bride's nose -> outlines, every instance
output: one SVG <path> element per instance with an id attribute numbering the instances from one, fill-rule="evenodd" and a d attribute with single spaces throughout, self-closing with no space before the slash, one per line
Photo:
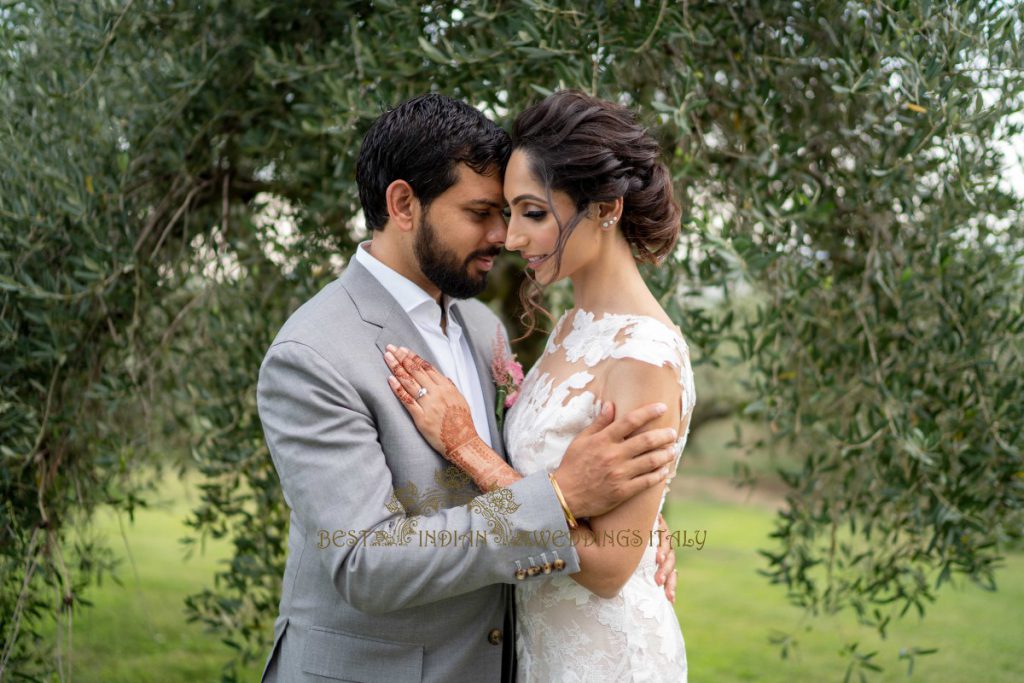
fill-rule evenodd
<path id="1" fill-rule="evenodd" d="M 514 222 L 510 221 L 505 241 L 505 249 L 511 251 L 521 251 L 528 243 L 528 238 L 521 232 L 516 229 Z"/>

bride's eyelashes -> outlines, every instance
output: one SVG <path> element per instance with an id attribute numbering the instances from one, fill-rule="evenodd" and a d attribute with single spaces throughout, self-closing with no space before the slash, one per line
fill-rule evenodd
<path id="1" fill-rule="evenodd" d="M 547 216 L 547 212 L 542 210 L 531 210 L 523 213 L 523 217 L 536 221 L 541 221 Z"/>

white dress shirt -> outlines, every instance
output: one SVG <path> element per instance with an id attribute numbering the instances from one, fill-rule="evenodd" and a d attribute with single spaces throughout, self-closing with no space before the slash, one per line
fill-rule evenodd
<path id="1" fill-rule="evenodd" d="M 469 405 L 477 433 L 486 444 L 493 447 L 490 436 L 486 405 L 480 380 L 468 341 L 462 332 L 462 328 L 451 314 L 452 299 L 444 294 L 447 336 L 441 327 L 441 307 L 431 296 L 415 283 L 380 261 L 369 252 L 370 241 L 364 241 L 357 246 L 355 257 L 392 295 L 403 308 L 423 337 L 437 361 L 437 370 L 451 379 L 459 389 Z M 397 346 L 397 341 L 384 340 Z"/>

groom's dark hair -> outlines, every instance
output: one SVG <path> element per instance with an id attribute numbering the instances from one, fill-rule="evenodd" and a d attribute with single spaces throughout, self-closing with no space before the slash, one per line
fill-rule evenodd
<path id="1" fill-rule="evenodd" d="M 386 190 L 391 183 L 399 179 L 407 181 L 425 210 L 435 198 L 456 183 L 455 166 L 462 161 L 479 174 L 501 173 L 510 155 L 510 142 L 508 134 L 471 105 L 440 94 L 430 93 L 405 101 L 376 119 L 363 139 L 357 163 L 356 174 L 359 193 L 367 227 L 374 230 L 382 229 L 387 221 Z"/>

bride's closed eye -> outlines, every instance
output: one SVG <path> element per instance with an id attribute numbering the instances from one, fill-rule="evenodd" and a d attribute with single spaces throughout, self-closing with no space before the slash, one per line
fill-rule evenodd
<path id="1" fill-rule="evenodd" d="M 523 216 L 532 220 L 539 221 L 543 219 L 547 215 L 547 211 L 537 209 L 524 212 Z"/>

